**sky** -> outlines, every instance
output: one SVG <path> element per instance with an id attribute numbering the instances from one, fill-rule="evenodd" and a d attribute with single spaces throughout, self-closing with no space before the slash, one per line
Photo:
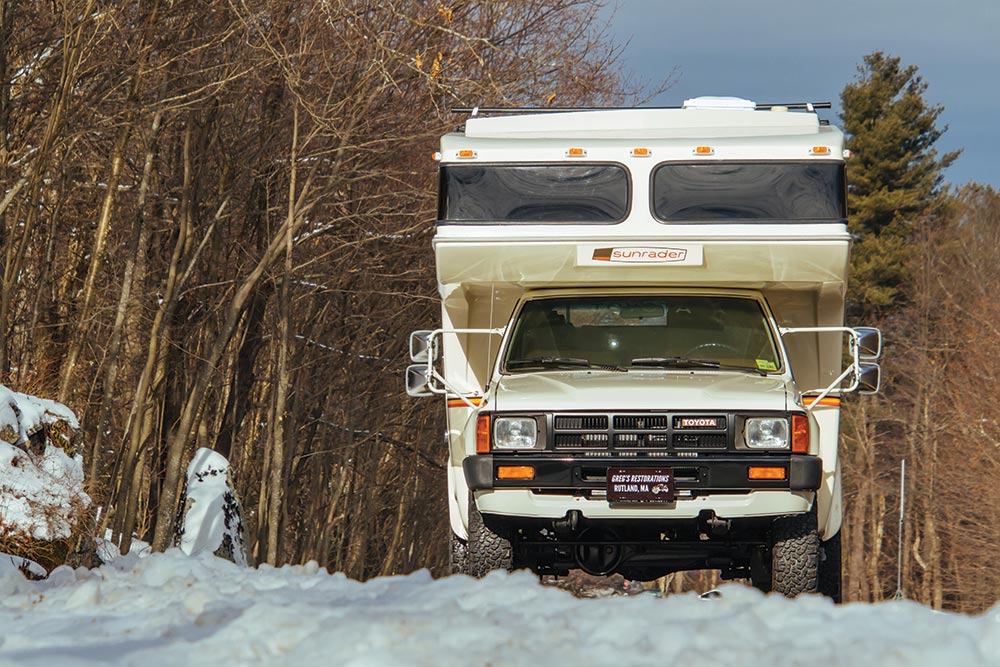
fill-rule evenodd
<path id="1" fill-rule="evenodd" d="M 653 87 L 672 73 L 670 87 L 646 105 L 678 105 L 688 98 L 704 95 L 734 95 L 761 103 L 832 102 L 835 107 L 820 114 L 837 125 L 840 91 L 857 76 L 857 68 L 866 54 L 879 50 L 902 59 L 903 65 L 915 65 L 928 88 L 924 97 L 929 104 L 945 107 L 937 126 L 949 128 L 936 144 L 940 153 L 963 148 L 963 153 L 945 173 L 946 181 L 958 186 L 972 181 L 1000 187 L 1000 172 L 996 157 L 1000 148 L 1000 90 L 1000 0 L 839 0 L 833 3 L 804 0 L 617 0 L 610 0 L 604 16 L 610 16 L 609 36 L 624 47 L 623 70 Z"/>

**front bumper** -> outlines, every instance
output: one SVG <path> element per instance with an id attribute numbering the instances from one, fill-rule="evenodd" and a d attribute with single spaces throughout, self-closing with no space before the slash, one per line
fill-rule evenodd
<path id="1" fill-rule="evenodd" d="M 668 468 L 673 469 L 677 493 L 680 498 L 692 498 L 716 494 L 736 494 L 760 490 L 813 491 L 819 488 L 822 476 L 822 461 L 818 456 L 804 455 L 729 455 L 698 458 L 666 457 L 659 458 L 603 457 L 599 458 L 485 454 L 465 457 L 463 468 L 469 488 L 475 491 L 510 489 L 528 489 L 543 493 L 560 493 L 564 495 L 578 495 L 598 499 L 607 487 L 607 470 L 612 467 L 635 468 Z M 781 466 L 788 466 L 785 480 L 749 480 L 747 470 L 752 466 Z M 497 467 L 502 466 L 533 466 L 535 474 L 532 480 L 498 480 Z"/>

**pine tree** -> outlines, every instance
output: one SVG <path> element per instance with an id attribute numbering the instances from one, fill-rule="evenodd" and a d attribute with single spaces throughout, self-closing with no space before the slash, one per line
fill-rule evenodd
<path id="1" fill-rule="evenodd" d="M 959 156 L 960 150 L 940 156 L 933 146 L 947 128 L 938 129 L 936 123 L 944 107 L 928 105 L 924 99 L 927 87 L 915 66 L 902 66 L 899 58 L 875 52 L 866 56 L 858 69 L 858 77 L 844 88 L 841 95 L 841 119 L 848 146 L 855 154 L 847 163 L 849 228 L 857 240 L 853 252 L 851 298 L 856 314 L 867 314 L 890 307 L 899 297 L 899 287 L 906 279 L 910 248 L 909 239 L 916 226 L 926 219 L 942 194 L 943 171 Z"/>

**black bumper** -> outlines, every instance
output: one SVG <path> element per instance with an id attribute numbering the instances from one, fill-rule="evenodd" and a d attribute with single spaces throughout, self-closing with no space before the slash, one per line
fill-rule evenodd
<path id="1" fill-rule="evenodd" d="M 667 457 L 659 458 L 605 457 L 597 458 L 527 455 L 502 455 L 485 454 L 466 457 L 462 464 L 469 489 L 480 490 L 515 488 L 527 488 L 570 493 L 606 489 L 608 467 L 637 468 L 669 468 L 673 471 L 677 490 L 687 490 L 696 495 L 715 492 L 743 492 L 759 489 L 777 489 L 799 491 L 818 490 L 822 476 L 822 461 L 819 457 L 806 455 L 760 456 L 733 455 L 698 458 Z M 748 469 L 752 466 L 783 466 L 787 466 L 787 475 L 785 480 L 748 480 Z M 532 480 L 499 480 L 496 468 L 502 465 L 513 466 L 533 466 L 535 474 Z"/>

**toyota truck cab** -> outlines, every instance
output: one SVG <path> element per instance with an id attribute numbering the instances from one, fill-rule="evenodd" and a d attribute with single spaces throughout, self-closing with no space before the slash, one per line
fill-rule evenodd
<path id="1" fill-rule="evenodd" d="M 678 108 L 583 110 L 473 110 L 464 127 L 441 138 L 438 227 L 433 241 L 442 314 L 441 326 L 411 335 L 407 390 L 411 396 L 440 396 L 447 412 L 448 492 L 453 570 L 479 576 L 493 569 L 529 568 L 540 574 L 563 574 L 574 568 L 644 581 L 682 570 L 719 569 L 724 578 L 746 578 L 759 588 L 791 596 L 818 590 L 838 599 L 840 592 L 841 471 L 838 455 L 839 401 L 849 391 L 878 391 L 881 338 L 878 330 L 843 326 L 850 240 L 847 230 L 843 135 L 818 117 L 817 105 L 761 105 L 734 98 L 696 98 Z"/>

